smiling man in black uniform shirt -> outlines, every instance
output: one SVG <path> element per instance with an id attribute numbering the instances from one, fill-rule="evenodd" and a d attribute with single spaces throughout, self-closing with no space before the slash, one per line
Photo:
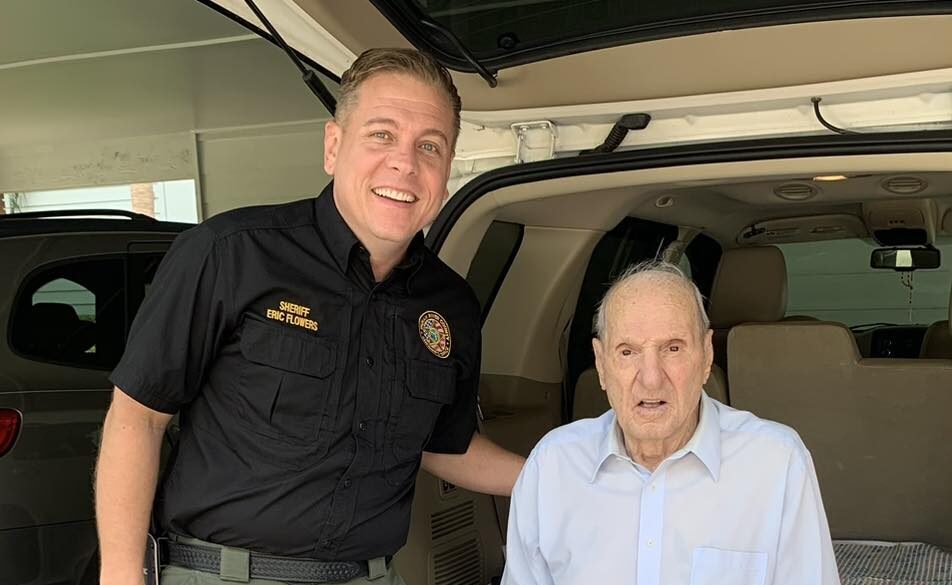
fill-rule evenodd
<path id="1" fill-rule="evenodd" d="M 336 119 L 326 126 L 324 166 L 334 180 L 318 198 L 281 205 L 242 209 L 216 216 L 178 237 L 134 323 L 125 355 L 111 377 L 117 388 L 106 420 L 97 474 L 97 514 L 102 556 L 102 585 L 141 585 L 143 549 L 153 501 L 159 525 L 172 539 L 162 584 L 280 581 L 400 583 L 388 560 L 406 541 L 415 476 L 420 466 L 451 482 L 476 491 L 508 495 L 524 461 L 475 433 L 480 343 L 480 308 L 467 283 L 424 247 L 420 230 L 434 219 L 447 195 L 446 185 L 459 127 L 460 100 L 448 72 L 428 57 L 411 50 L 371 50 L 361 56 L 343 77 Z M 163 482 L 156 490 L 160 444 L 169 419 L 181 412 L 180 445 Z"/>

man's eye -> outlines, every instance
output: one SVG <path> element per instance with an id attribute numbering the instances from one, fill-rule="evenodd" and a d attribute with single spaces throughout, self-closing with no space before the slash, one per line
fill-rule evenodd
<path id="1" fill-rule="evenodd" d="M 376 131 L 371 134 L 372 137 L 383 140 L 386 140 L 390 138 L 390 134 L 389 132 L 381 131 Z"/>
<path id="2" fill-rule="evenodd" d="M 430 142 L 421 144 L 421 148 L 426 151 L 432 153 L 439 153 L 439 147 L 435 144 Z"/>
<path id="3" fill-rule="evenodd" d="M 674 352 L 678 352 L 681 350 L 681 346 L 677 345 L 672 345 L 670 346 L 669 347 L 669 351 L 673 353 Z"/>
<path id="4" fill-rule="evenodd" d="M 621 351 L 621 355 L 625 357 L 631 356 L 633 353 L 631 349 L 622 349 Z"/>

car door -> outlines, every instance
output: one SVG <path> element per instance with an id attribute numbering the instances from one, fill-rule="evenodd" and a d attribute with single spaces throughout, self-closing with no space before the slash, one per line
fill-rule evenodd
<path id="1" fill-rule="evenodd" d="M 110 401 L 112 386 L 106 377 L 121 355 L 131 320 L 174 233 L 58 232 L 0 238 L 0 271 L 9 276 L 0 285 L 0 326 L 6 334 L 0 348 L 0 418 L 6 418 L 7 448 L 0 456 L 0 583 L 91 583 L 98 578 L 98 556 L 93 507 L 92 476 L 104 416 Z"/>

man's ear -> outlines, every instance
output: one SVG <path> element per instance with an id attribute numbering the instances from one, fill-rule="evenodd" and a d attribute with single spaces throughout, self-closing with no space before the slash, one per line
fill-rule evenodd
<path id="1" fill-rule="evenodd" d="M 599 379 L 601 390 L 606 391 L 603 372 L 603 355 L 604 347 L 600 339 L 596 337 L 592 338 L 592 343 L 595 359 L 595 364 Z"/>
<path id="2" fill-rule="evenodd" d="M 339 124 L 332 119 L 325 124 L 324 147 L 324 170 L 329 176 L 333 176 L 336 165 L 336 161 L 341 140 L 341 136 L 343 130 Z"/>
<path id="3" fill-rule="evenodd" d="M 710 376 L 712 368 L 713 360 L 713 345 L 712 341 L 713 333 L 713 329 L 708 329 L 704 336 L 703 341 L 705 365 L 706 370 L 705 383 Z"/>

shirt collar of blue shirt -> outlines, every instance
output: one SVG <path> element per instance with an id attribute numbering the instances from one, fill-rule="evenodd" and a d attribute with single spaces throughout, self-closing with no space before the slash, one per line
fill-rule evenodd
<path id="1" fill-rule="evenodd" d="M 678 459 L 692 453 L 706 466 L 714 481 L 718 481 L 721 461 L 721 450 L 720 423 L 716 403 L 702 391 L 700 402 L 700 410 L 699 423 L 690 440 L 680 449 L 667 458 L 666 462 Z M 622 433 L 613 410 L 602 417 L 605 421 L 604 432 L 599 442 L 598 453 L 589 483 L 594 483 L 606 460 L 613 456 L 634 463 L 628 455 L 622 437 Z"/>

